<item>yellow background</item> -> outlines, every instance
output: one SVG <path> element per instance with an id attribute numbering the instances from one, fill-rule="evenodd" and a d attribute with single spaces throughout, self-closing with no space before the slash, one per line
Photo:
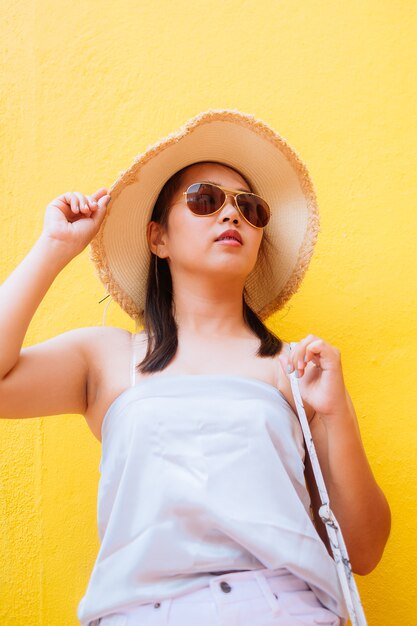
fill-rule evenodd
<path id="1" fill-rule="evenodd" d="M 321 213 L 321 231 L 312 263 L 298 294 L 266 323 L 280 336 L 295 342 L 312 332 L 340 348 L 346 384 L 354 402 L 371 467 L 390 504 L 392 513 L 392 532 L 381 562 L 370 575 L 355 576 L 370 626 L 393 626 L 413 624 L 417 602 L 414 559 L 417 552 L 417 449 L 415 361 L 416 337 L 416 77 L 417 6 L 411 1 L 217 1 L 90 2 L 3 0 L 1 11 L 1 142 L 0 281 L 4 280 L 27 253 L 41 231 L 46 205 L 59 194 L 74 190 L 89 194 L 101 186 L 109 187 L 139 152 L 198 112 L 213 107 L 238 108 L 262 118 L 282 134 L 306 162 L 315 184 Z M 76 607 L 85 590 L 99 545 L 96 524 L 96 501 L 100 447 L 80 415 L 25 419 L 0 422 L 1 506 L 1 595 L 0 622 L 6 626 L 76 626 Z M 31 345 L 75 327 L 101 325 L 106 301 L 97 304 L 106 292 L 94 274 L 86 249 L 59 274 L 32 320 L 23 345 Z M 106 324 L 134 330 L 134 324 L 113 301 L 108 308 Z"/>

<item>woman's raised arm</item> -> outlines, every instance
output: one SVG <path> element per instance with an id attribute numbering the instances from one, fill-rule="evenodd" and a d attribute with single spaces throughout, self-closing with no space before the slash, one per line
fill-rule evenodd
<path id="1" fill-rule="evenodd" d="M 87 246 L 98 230 L 105 213 L 105 207 L 109 198 L 106 189 L 101 189 L 89 197 L 74 191 L 63 194 L 51 202 L 46 209 L 43 231 L 27 255 L 0 286 L 0 340 L 1 344 L 0 359 L 0 417 L 9 418 L 30 417 L 71 412 L 82 412 L 85 408 L 85 398 L 88 368 L 83 346 L 88 337 L 89 329 L 75 329 L 36 345 L 24 348 L 22 346 L 30 321 L 55 278 L 68 263 Z"/>

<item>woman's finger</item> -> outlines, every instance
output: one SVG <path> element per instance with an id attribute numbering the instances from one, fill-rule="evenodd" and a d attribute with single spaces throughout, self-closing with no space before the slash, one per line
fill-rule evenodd
<path id="1" fill-rule="evenodd" d="M 97 210 L 98 205 L 97 201 L 91 196 L 87 196 L 87 198 L 89 205 L 90 208 L 93 212 L 96 208 Z"/>
<path id="2" fill-rule="evenodd" d="M 83 194 L 82 194 L 79 192 L 76 191 L 72 193 L 74 194 L 76 199 L 75 201 L 78 208 L 78 212 L 80 213 L 84 212 L 84 204 L 85 202 Z"/>
<path id="3" fill-rule="evenodd" d="M 313 362 L 316 366 L 320 367 L 320 354 L 323 348 L 326 344 L 322 339 L 312 334 L 310 334 L 298 342 L 295 348 L 291 352 L 289 358 L 289 368 L 287 368 L 288 374 L 295 370 L 298 370 L 298 377 L 302 376 L 306 367 L 309 362 Z"/>
<path id="4" fill-rule="evenodd" d="M 76 195 L 72 192 L 68 192 L 70 193 L 68 194 L 71 210 L 74 214 L 78 214 L 79 212 L 78 204 Z"/>
<path id="5" fill-rule="evenodd" d="M 315 363 L 321 370 L 333 369 L 340 359 L 340 351 L 335 347 L 331 345 L 319 337 L 315 337 L 313 340 L 309 340 L 307 346 L 305 343 L 297 353 L 296 357 L 297 361 L 296 368 L 300 367 L 298 363 L 300 359 L 303 359 L 307 349 L 309 354 L 314 355 Z"/>
<path id="6" fill-rule="evenodd" d="M 108 188 L 102 187 L 95 191 L 91 196 L 92 199 L 97 201 L 102 197 L 107 194 L 108 194 Z"/>
<path id="7" fill-rule="evenodd" d="M 80 212 L 86 216 L 90 216 L 91 212 L 91 209 L 88 196 L 84 194 L 76 192 L 79 198 Z"/>
<path id="8" fill-rule="evenodd" d="M 298 370 L 299 375 L 302 375 L 305 363 L 304 358 L 305 354 L 303 351 L 303 344 L 305 345 L 307 338 L 298 341 L 294 348 L 290 348 L 290 352 L 288 358 L 287 372 L 290 373 L 295 372 L 293 371 Z"/>

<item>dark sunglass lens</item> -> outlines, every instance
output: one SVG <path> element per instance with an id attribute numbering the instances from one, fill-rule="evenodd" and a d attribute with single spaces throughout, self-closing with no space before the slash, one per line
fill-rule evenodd
<path id="1" fill-rule="evenodd" d="M 225 197 L 224 192 L 220 189 L 210 184 L 205 184 L 197 183 L 190 186 L 187 190 L 187 204 L 191 211 L 198 215 L 208 215 L 214 212 L 223 204 Z"/>
<path id="2" fill-rule="evenodd" d="M 255 195 L 238 194 L 237 198 L 239 206 L 246 219 L 255 226 L 260 227 L 266 226 L 269 220 L 270 214 L 269 207 L 263 199 Z"/>

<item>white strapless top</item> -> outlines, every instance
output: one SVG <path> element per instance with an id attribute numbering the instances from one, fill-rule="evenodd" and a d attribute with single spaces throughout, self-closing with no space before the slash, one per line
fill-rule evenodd
<path id="1" fill-rule="evenodd" d="M 132 359 L 132 384 L 112 402 L 102 422 L 102 453 L 98 494 L 98 530 L 101 544 L 85 594 L 78 606 L 77 615 L 82 626 L 97 618 L 141 604 L 176 596 L 206 586 L 214 571 L 284 567 L 307 582 L 323 604 L 342 617 L 348 616 L 335 564 L 316 530 L 310 514 L 310 499 L 304 477 L 305 452 L 301 427 L 298 418 L 282 393 L 275 387 L 255 378 L 232 375 L 167 375 L 159 374 L 137 381 Z"/>

